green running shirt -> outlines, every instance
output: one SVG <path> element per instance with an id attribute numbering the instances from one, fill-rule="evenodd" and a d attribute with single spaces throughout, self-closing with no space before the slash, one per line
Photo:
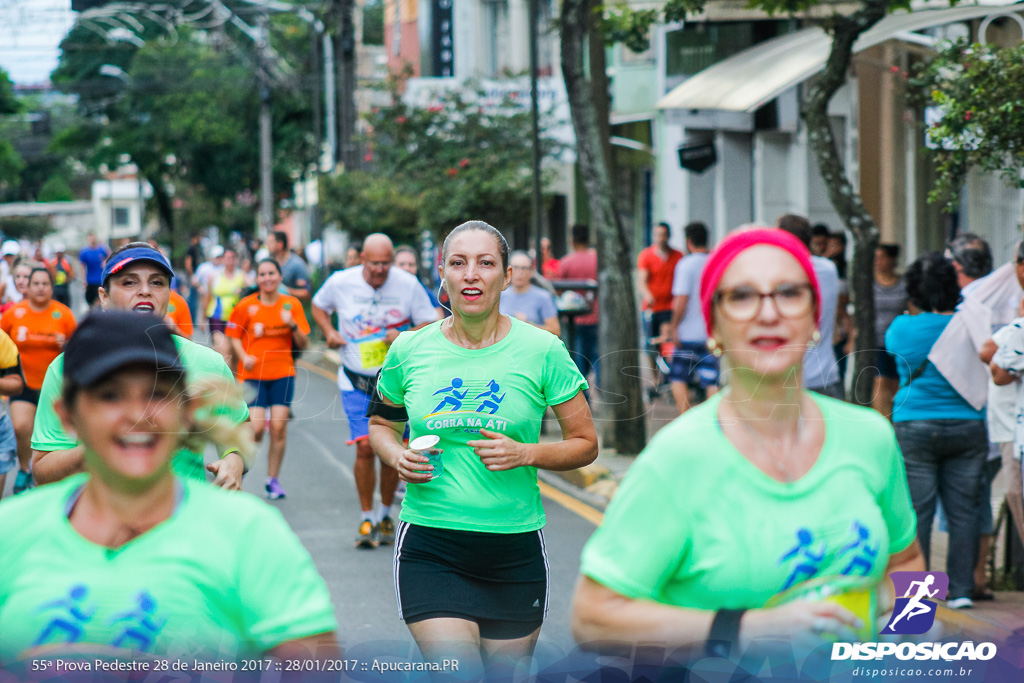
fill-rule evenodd
<path id="1" fill-rule="evenodd" d="M 480 439 L 480 428 L 500 432 L 521 443 L 537 443 L 544 409 L 572 399 L 587 384 L 557 336 L 511 317 L 512 328 L 504 338 L 488 348 L 473 350 L 461 348 L 443 337 L 441 320 L 417 331 L 402 333 L 388 350 L 378 386 L 381 393 L 393 403 L 406 406 L 412 439 L 431 433 L 440 437 L 444 475 L 428 482 L 408 485 L 400 518 L 409 523 L 438 528 L 497 533 L 517 533 L 538 530 L 546 524 L 535 468 L 523 467 L 501 472 L 489 472 L 466 442 Z"/>
<path id="2" fill-rule="evenodd" d="M 903 460 L 890 424 L 876 412 L 812 393 L 825 419 L 825 441 L 818 460 L 802 478 L 790 484 L 774 480 L 747 460 L 724 436 L 717 419 L 720 393 L 660 430 L 628 472 L 607 511 L 603 523 L 583 548 L 581 572 L 625 597 L 705 610 L 759 608 L 774 595 L 813 578 L 832 576 L 861 577 L 872 583 L 881 580 L 890 555 L 906 549 L 916 537 L 916 517 L 910 498 Z"/>
<path id="3" fill-rule="evenodd" d="M 250 495 L 222 490 L 179 477 L 182 497 L 172 517 L 119 548 L 111 549 L 89 542 L 72 527 L 66 513 L 90 475 L 82 473 L 0 504 L 0 608 L 0 664 L 5 665 L 45 653 L 47 657 L 74 648 L 88 653 L 93 645 L 101 657 L 108 647 L 186 660 L 228 660 L 256 656 L 287 641 L 337 629 L 328 589 L 307 552 L 278 511 Z"/>
<path id="4" fill-rule="evenodd" d="M 80 443 L 66 433 L 53 407 L 54 401 L 61 396 L 63 389 L 63 353 L 55 358 L 46 371 L 35 419 L 31 445 L 33 449 L 48 452 L 73 448 Z M 235 380 L 219 352 L 174 334 L 173 338 L 190 384 L 204 377 L 219 378 L 234 384 Z M 207 481 L 203 453 L 191 451 L 183 448 L 175 455 L 173 466 L 175 474 L 192 479 Z M 245 402 L 240 399 L 236 403 L 225 404 L 216 408 L 235 424 L 240 424 L 248 420 L 249 414 Z"/>

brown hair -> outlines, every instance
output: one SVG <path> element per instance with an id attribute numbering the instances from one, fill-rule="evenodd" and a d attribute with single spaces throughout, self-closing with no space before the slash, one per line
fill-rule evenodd
<path id="1" fill-rule="evenodd" d="M 503 270 L 507 270 L 509 266 L 509 247 L 507 242 L 502 233 L 488 223 L 478 220 L 472 220 L 463 223 L 453 229 L 444 240 L 442 248 L 442 260 L 446 263 L 449 250 L 450 243 L 454 237 L 464 232 L 471 231 L 481 231 L 490 234 L 495 240 L 498 246 L 502 262 Z"/>

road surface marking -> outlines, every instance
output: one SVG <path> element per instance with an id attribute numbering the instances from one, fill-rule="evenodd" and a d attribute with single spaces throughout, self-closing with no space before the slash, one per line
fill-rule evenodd
<path id="1" fill-rule="evenodd" d="M 544 482 L 538 482 L 542 494 L 554 501 L 566 509 L 591 522 L 596 526 L 600 526 L 603 519 L 603 513 L 594 508 L 555 488 Z"/>

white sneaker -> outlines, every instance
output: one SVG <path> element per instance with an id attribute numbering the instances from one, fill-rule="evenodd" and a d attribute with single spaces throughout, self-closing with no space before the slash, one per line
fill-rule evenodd
<path id="1" fill-rule="evenodd" d="M 974 607 L 973 601 L 968 597 L 961 597 L 949 600 L 945 603 L 947 608 L 956 610 L 965 609 L 969 609 Z"/>

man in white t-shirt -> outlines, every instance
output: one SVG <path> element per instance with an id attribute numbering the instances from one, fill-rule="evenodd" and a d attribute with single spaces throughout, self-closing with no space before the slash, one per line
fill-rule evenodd
<path id="1" fill-rule="evenodd" d="M 382 463 L 380 482 L 381 506 L 376 515 L 372 509 L 376 475 L 374 453 L 369 443 L 366 411 L 375 388 L 375 380 L 388 348 L 401 331 L 418 328 L 438 319 L 437 313 L 416 277 L 398 268 L 391 268 L 394 258 L 394 246 L 385 234 L 373 234 L 366 238 L 361 254 L 362 265 L 336 272 L 329 277 L 312 299 L 312 316 L 323 332 L 330 348 L 340 348 L 342 363 L 338 375 L 338 383 L 350 430 L 349 444 L 356 444 L 355 480 L 363 514 L 356 539 L 356 547 L 370 548 L 394 542 L 394 526 L 390 511 L 398 481 L 398 472 Z M 332 327 L 330 313 L 338 313 L 338 329 Z"/>
<path id="2" fill-rule="evenodd" d="M 707 347 L 707 330 L 700 304 L 700 281 L 705 263 L 708 258 L 708 229 L 702 222 L 692 222 L 684 228 L 687 253 L 676 265 L 672 285 L 673 305 L 670 329 L 676 348 L 668 375 L 674 400 L 680 414 L 688 410 L 691 404 L 689 394 L 691 386 L 703 391 L 707 397 L 716 392 L 720 369 L 718 359 Z"/>
<path id="3" fill-rule="evenodd" d="M 21 252 L 21 248 L 18 242 L 14 240 L 6 240 L 0 249 L 0 279 L 0 301 L 13 300 L 13 297 L 7 297 L 7 290 L 10 289 L 13 294 L 17 295 L 11 275 L 11 270 L 16 259 Z"/>

